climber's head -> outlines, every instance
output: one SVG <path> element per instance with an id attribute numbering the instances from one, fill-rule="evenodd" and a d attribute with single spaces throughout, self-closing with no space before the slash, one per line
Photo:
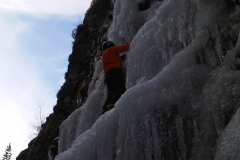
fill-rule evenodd
<path id="1" fill-rule="evenodd" d="M 103 51 L 104 51 L 110 47 L 115 46 L 115 44 L 111 41 L 105 41 L 104 43 L 103 41 L 102 47 Z"/>

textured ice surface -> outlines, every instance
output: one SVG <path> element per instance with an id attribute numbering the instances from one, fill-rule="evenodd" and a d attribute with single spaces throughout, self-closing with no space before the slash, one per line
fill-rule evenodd
<path id="1" fill-rule="evenodd" d="M 218 145 L 216 154 L 215 158 L 216 160 L 223 159 L 228 159 L 235 160 L 240 159 L 240 125 L 239 127 L 240 121 L 240 109 L 238 109 L 235 115 L 233 117 L 223 132 L 218 141 L 219 144 Z M 238 108 L 239 108 L 240 102 L 237 107 Z"/>
<path id="2" fill-rule="evenodd" d="M 60 128 L 60 135 L 59 154 L 55 160 L 129 160 L 168 159 L 216 159 L 235 159 L 239 154 L 238 140 L 239 110 L 235 113 L 240 99 L 240 72 L 230 70 L 229 63 L 239 49 L 239 27 L 240 20 L 236 18 L 239 12 L 239 8 L 232 9 L 224 0 L 173 0 L 155 1 L 148 10 L 139 12 L 137 6 L 138 0 L 114 0 L 114 16 L 108 35 L 110 40 L 114 41 L 117 45 L 129 42 L 131 46 L 125 64 L 126 68 L 127 90 L 116 104 L 115 108 L 101 116 L 102 106 L 106 97 L 106 87 L 103 82 L 104 78 L 100 60 L 96 64 L 93 80 L 90 85 L 88 93 L 89 97 L 83 107 L 75 111 L 63 123 Z"/>

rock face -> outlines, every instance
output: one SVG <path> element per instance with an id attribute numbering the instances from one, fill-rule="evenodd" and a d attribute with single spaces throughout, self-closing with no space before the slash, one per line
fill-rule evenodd
<path id="1" fill-rule="evenodd" d="M 239 28 L 240 24 L 238 0 L 166 0 L 162 1 L 156 0 L 95 0 L 87 13 L 83 24 L 77 27 L 72 53 L 69 57 L 68 71 L 65 76 L 66 82 L 59 91 L 57 104 L 54 108 L 54 113 L 49 116 L 46 123 L 42 126 L 42 130 L 36 138 L 29 143 L 29 147 L 20 154 L 17 160 L 40 160 L 47 159 L 47 149 L 55 137 L 59 136 L 59 154 L 55 160 L 111 160 L 116 159 L 120 160 L 173 159 L 193 159 L 197 160 L 208 159 L 237 159 L 240 155 L 240 142 L 238 132 L 240 109 L 240 77 L 239 70 L 232 71 L 228 62 L 239 57 L 240 43 Z M 118 44 L 129 42 L 131 46 L 127 55 L 126 68 L 126 84 L 127 90 L 115 105 L 114 109 L 101 115 L 103 102 L 106 97 L 106 90 L 100 57 L 100 46 L 102 41 L 106 36 Z"/>
<path id="2" fill-rule="evenodd" d="M 240 49 L 240 40 L 239 31 L 240 21 L 239 17 L 240 9 L 235 0 L 231 2 L 224 0 L 167 0 L 161 1 L 139 0 L 114 0 L 113 21 L 108 31 L 108 37 L 117 44 L 121 44 L 125 42 L 130 42 L 131 46 L 127 55 L 126 68 L 126 84 L 127 90 L 115 105 L 114 109 L 101 115 L 101 105 L 106 95 L 105 86 L 103 82 L 103 74 L 101 68 L 101 61 L 97 61 L 87 101 L 82 107 L 74 111 L 60 126 L 59 139 L 59 154 L 55 160 L 76 160 L 80 159 L 89 160 L 133 160 L 190 159 L 198 160 L 207 159 L 238 159 L 240 151 L 239 127 L 240 79 L 239 70 L 231 70 L 229 62 L 235 58 Z"/>
<path id="3" fill-rule="evenodd" d="M 101 55 L 101 47 L 102 41 L 106 35 L 109 26 L 112 20 L 112 11 L 113 7 L 110 0 L 93 0 L 91 6 L 85 15 L 85 20 L 84 18 L 83 24 L 78 25 L 76 30 L 73 31 L 73 36 L 75 37 L 75 41 L 73 42 L 72 53 L 69 57 L 69 61 L 68 70 L 65 76 L 65 82 L 57 94 L 57 104 L 54 106 L 53 113 L 48 116 L 46 120 L 46 123 L 42 125 L 42 129 L 38 136 L 29 143 L 28 148 L 24 150 L 18 155 L 17 160 L 44 160 L 48 159 L 48 149 L 52 142 L 54 138 L 58 137 L 59 133 L 59 127 L 62 122 L 68 117 L 68 115 L 81 106 L 87 97 L 88 86 L 92 78 L 93 70 L 93 64 Z"/>

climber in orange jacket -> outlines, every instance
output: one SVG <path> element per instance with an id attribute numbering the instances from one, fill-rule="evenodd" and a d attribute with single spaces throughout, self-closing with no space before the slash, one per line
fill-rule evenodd
<path id="1" fill-rule="evenodd" d="M 116 102 L 126 90 L 125 85 L 125 79 L 123 71 L 123 67 L 122 63 L 123 57 L 120 57 L 120 54 L 129 50 L 130 46 L 129 44 L 122 45 L 120 46 L 115 46 L 114 42 L 109 41 L 105 41 L 102 45 L 103 52 L 102 59 L 103 66 L 105 75 L 105 79 L 104 81 L 107 85 L 108 95 L 103 107 L 103 113 L 113 108 Z"/>

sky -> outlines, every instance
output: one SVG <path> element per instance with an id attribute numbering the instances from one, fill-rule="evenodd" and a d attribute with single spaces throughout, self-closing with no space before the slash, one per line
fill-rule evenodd
<path id="1" fill-rule="evenodd" d="M 10 142 L 13 150 L 11 159 L 15 159 L 22 150 L 26 149 L 35 131 L 33 126 L 38 124 L 41 110 L 41 117 L 46 117 L 53 112 L 53 107 L 56 103 L 56 95 L 60 88 L 64 82 L 64 75 L 67 70 L 68 61 L 68 57 L 71 53 L 73 40 L 71 36 L 72 31 L 77 27 L 77 25 L 82 23 L 86 10 L 90 7 L 91 0 L 12 0 L 0 0 L 0 126 L 1 130 L 0 137 L 0 160 Z"/>

